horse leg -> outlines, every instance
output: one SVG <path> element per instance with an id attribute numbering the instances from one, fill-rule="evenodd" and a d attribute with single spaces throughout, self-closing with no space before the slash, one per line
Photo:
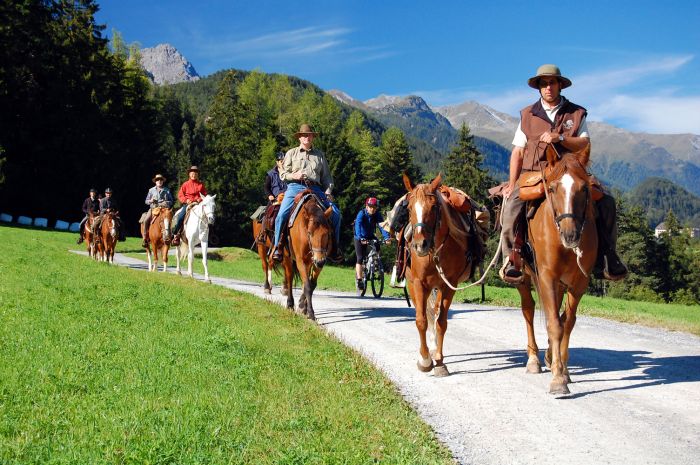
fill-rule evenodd
<path id="1" fill-rule="evenodd" d="M 568 368 L 570 336 L 575 325 L 577 308 L 580 301 L 581 295 L 575 295 L 570 289 L 567 293 L 567 299 L 565 307 L 565 311 L 562 317 L 564 329 L 561 345 L 561 357 L 563 368 L 563 374 L 567 383 L 571 383 L 571 379 Z"/>
<path id="2" fill-rule="evenodd" d="M 151 243 L 149 242 L 147 248 L 146 246 L 146 251 L 148 259 L 148 271 L 153 271 L 152 254 L 151 247 Z"/>
<path id="3" fill-rule="evenodd" d="M 168 257 L 168 253 L 169 247 L 167 243 L 163 242 L 162 248 L 163 264 L 163 272 L 167 272 Z"/>
<path id="4" fill-rule="evenodd" d="M 317 268 L 314 268 L 312 275 L 307 282 L 308 292 L 304 292 L 308 295 L 306 296 L 307 304 L 307 318 L 313 321 L 316 321 L 315 313 L 313 308 L 312 299 L 313 293 L 317 285 L 318 276 L 320 275 L 321 270 Z"/>
<path id="5" fill-rule="evenodd" d="M 193 269 L 194 249 L 193 240 L 189 240 L 188 243 L 188 273 L 187 273 L 189 277 L 193 277 Z"/>
<path id="6" fill-rule="evenodd" d="M 559 314 L 559 310 L 561 303 L 562 295 L 556 280 L 552 279 L 540 279 L 540 295 L 547 319 L 547 329 L 551 352 L 551 368 L 553 377 L 550 385 L 549 394 L 569 394 L 566 380 L 563 374 L 563 367 L 560 350 L 563 336 L 563 327 Z"/>
<path id="7" fill-rule="evenodd" d="M 448 321 L 448 311 L 452 301 L 455 291 L 448 288 L 443 288 L 438 292 L 437 303 L 438 314 L 435 322 L 436 330 L 436 350 L 433 357 L 435 364 L 434 376 L 439 377 L 449 376 L 449 372 L 444 363 L 443 349 L 444 337 L 447 329 Z M 434 309 L 430 309 L 427 311 L 434 311 Z"/>
<path id="8" fill-rule="evenodd" d="M 208 241 L 201 241 L 200 245 L 202 252 L 202 262 L 204 270 L 204 278 L 205 282 L 210 283 L 211 283 L 211 280 L 209 276 L 208 269 L 208 260 L 207 253 L 208 245 Z"/>
<path id="9" fill-rule="evenodd" d="M 528 359 L 526 365 L 526 373 L 534 374 L 538 374 L 542 372 L 541 364 L 538 357 L 539 351 L 536 341 L 534 331 L 534 318 L 535 302 L 532 296 L 529 282 L 518 285 L 517 287 L 521 300 L 521 309 L 526 325 L 527 337 L 528 341 L 526 351 Z"/>
<path id="10" fill-rule="evenodd" d="M 294 309 L 294 304 L 293 291 L 292 293 L 294 274 L 293 269 L 293 265 L 290 257 L 286 256 L 283 261 L 285 279 L 284 277 L 284 285 L 287 290 L 287 307 L 290 311 Z"/>
<path id="11" fill-rule="evenodd" d="M 264 243 L 257 242 L 257 249 L 258 255 L 261 261 L 261 264 L 264 275 L 264 283 L 263 288 L 265 294 L 271 294 L 271 267 L 268 261 L 267 254 L 267 248 Z M 256 241 L 259 234 L 256 233 L 256 229 L 254 229 L 254 235 L 256 235 Z"/>
<path id="12" fill-rule="evenodd" d="M 410 287 L 411 297 L 415 305 L 416 311 L 416 326 L 419 332 L 420 344 L 419 351 L 420 357 L 417 362 L 418 369 L 423 372 L 430 372 L 434 366 L 426 341 L 426 333 L 428 325 L 426 317 L 426 309 L 428 293 L 418 278 L 412 282 Z"/>
<path id="13" fill-rule="evenodd" d="M 299 314 L 307 315 L 307 289 L 309 277 L 309 273 L 306 264 L 302 261 L 297 261 L 297 266 L 301 275 L 303 284 L 302 287 L 302 293 L 300 297 L 297 312 Z"/>

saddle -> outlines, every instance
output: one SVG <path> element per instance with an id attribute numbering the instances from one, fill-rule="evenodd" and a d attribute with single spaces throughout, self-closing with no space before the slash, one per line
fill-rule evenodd
<path id="1" fill-rule="evenodd" d="M 313 192 L 309 190 L 306 190 L 301 192 L 295 197 L 294 202 L 294 206 L 288 222 L 288 227 L 292 227 L 298 214 L 302 207 L 308 200 L 313 199 L 319 206 L 322 210 L 326 210 L 329 206 L 323 201 Z"/>

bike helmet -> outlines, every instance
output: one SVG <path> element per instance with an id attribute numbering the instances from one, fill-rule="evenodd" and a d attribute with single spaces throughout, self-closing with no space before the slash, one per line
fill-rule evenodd
<path id="1" fill-rule="evenodd" d="M 365 203 L 366 206 L 371 206 L 378 207 L 378 201 L 376 197 L 368 197 Z"/>
<path id="2" fill-rule="evenodd" d="M 276 153 L 276 160 L 283 160 L 285 156 L 285 153 L 281 151 L 280 151 Z"/>

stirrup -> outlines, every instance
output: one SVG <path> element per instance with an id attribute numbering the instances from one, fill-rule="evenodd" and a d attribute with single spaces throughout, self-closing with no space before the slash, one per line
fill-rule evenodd
<path id="1" fill-rule="evenodd" d="M 508 259 L 499 270 L 499 275 L 503 281 L 510 284 L 517 285 L 522 283 L 524 279 L 524 273 L 520 269 L 520 276 L 510 276 L 506 275 L 506 270 L 511 264 L 515 270 L 518 271 L 512 263 Z"/>

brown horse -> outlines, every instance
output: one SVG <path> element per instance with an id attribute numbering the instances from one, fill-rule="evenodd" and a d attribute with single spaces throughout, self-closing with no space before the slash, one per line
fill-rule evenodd
<path id="1" fill-rule="evenodd" d="M 91 258 L 96 259 L 98 258 L 98 247 L 97 234 L 93 234 L 93 227 L 95 220 L 97 216 L 94 212 L 90 212 L 84 226 L 83 234 L 87 249 L 88 254 Z"/>
<path id="2" fill-rule="evenodd" d="M 171 233 L 171 229 L 173 213 L 170 208 L 157 207 L 152 210 L 152 218 L 149 227 L 148 234 L 149 240 L 146 248 L 148 256 L 148 265 L 149 271 L 156 271 L 159 259 L 159 251 L 161 252 L 163 264 L 163 272 L 167 271 L 168 255 L 168 251 L 170 247 Z M 143 236 L 145 224 L 141 222 L 141 232 Z"/>
<path id="3" fill-rule="evenodd" d="M 409 221 L 412 227 L 412 237 L 408 245 L 410 252 L 410 265 L 406 272 L 406 279 L 416 310 L 416 324 L 420 339 L 420 357 L 416 365 L 420 371 L 429 372 L 435 368 L 434 375 L 440 377 L 450 375 L 444 363 L 443 348 L 444 337 L 447 327 L 448 311 L 455 293 L 454 286 L 470 277 L 474 265 L 468 253 L 469 243 L 466 232 L 459 228 L 460 221 L 454 208 L 444 201 L 438 190 L 441 183 L 440 174 L 428 184 L 413 185 L 404 173 L 403 178 L 404 184 L 409 193 L 408 198 Z M 429 325 L 435 341 L 435 349 L 429 350 L 426 339 L 426 332 Z M 433 290 L 437 291 L 434 308 L 427 308 L 428 298 Z"/>
<path id="4" fill-rule="evenodd" d="M 566 154 L 560 158 L 552 146 L 548 145 L 545 150 L 548 166 L 543 171 L 545 199 L 528 223 L 528 237 L 534 253 L 534 264 L 527 264 L 525 268 L 525 280 L 516 287 L 520 293 L 522 311 L 526 322 L 528 338 L 527 352 L 528 356 L 527 373 L 541 373 L 541 367 L 533 329 L 534 305 L 530 283 L 534 283 L 546 317 L 549 346 L 545 355 L 545 361 L 551 368 L 553 377 L 548 391 L 553 394 L 566 394 L 570 392 L 567 385 L 571 381 L 568 369 L 569 341 L 576 319 L 577 306 L 589 283 L 589 277 L 596 260 L 598 242 L 592 197 L 592 189 L 586 169 L 590 154 L 590 145 L 579 154 Z M 564 312 L 560 314 L 560 308 L 565 292 L 567 296 Z"/>
<path id="5" fill-rule="evenodd" d="M 108 210 L 102 214 L 102 220 L 100 226 L 100 253 L 102 261 L 113 263 L 116 244 L 119 237 L 119 225 L 117 220 L 118 212 Z"/>
<path id="6" fill-rule="evenodd" d="M 264 287 L 264 292 L 271 295 L 272 285 L 272 270 L 277 271 L 277 264 L 271 257 L 270 252 L 274 238 L 274 231 L 264 231 L 263 223 L 253 219 L 252 224 L 253 234 L 259 257 L 260 257 L 265 278 Z M 285 249 L 282 264 L 285 270 L 290 269 L 289 274 L 293 275 L 291 259 L 289 254 Z M 280 291 L 282 295 L 288 295 L 288 290 L 284 281 Z"/>
<path id="7" fill-rule="evenodd" d="M 289 230 L 289 240 L 291 247 L 292 258 L 303 281 L 303 292 L 300 298 L 297 312 L 306 316 L 312 320 L 316 320 L 312 302 L 313 292 L 317 285 L 318 277 L 326 262 L 332 243 L 333 228 L 330 222 L 332 211 L 330 206 L 324 211 L 322 206 L 312 197 L 302 200 L 306 194 L 313 193 L 309 190 L 305 190 L 296 196 L 295 202 L 305 201 Z M 294 306 L 293 291 L 292 293 L 294 275 L 285 268 L 285 285 L 289 291 L 287 295 L 287 307 L 293 310 Z"/>

